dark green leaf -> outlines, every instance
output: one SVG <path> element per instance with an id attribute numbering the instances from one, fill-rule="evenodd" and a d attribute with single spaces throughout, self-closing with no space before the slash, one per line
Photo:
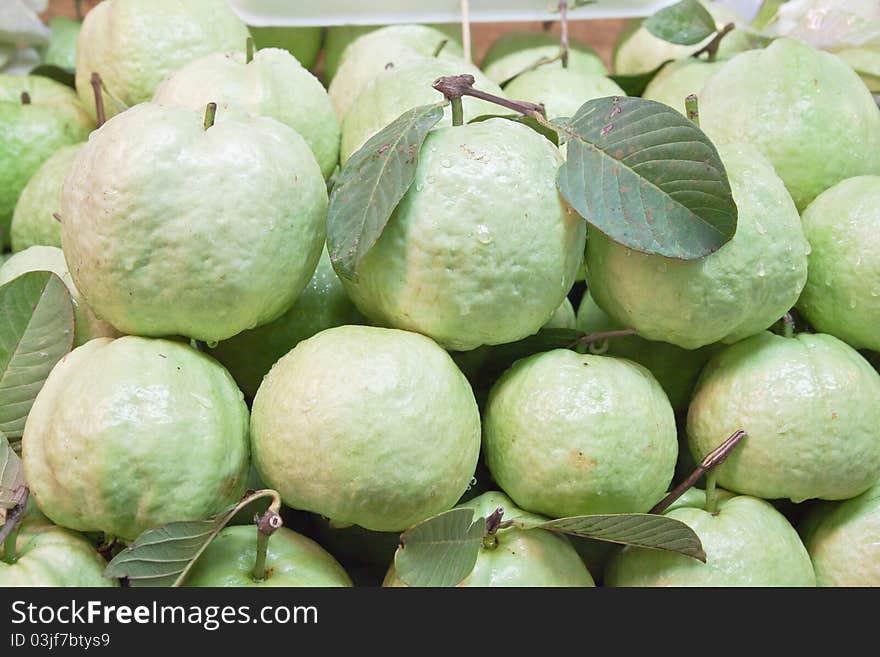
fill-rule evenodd
<path id="1" fill-rule="evenodd" d="M 476 117 L 467 122 L 470 124 L 485 121 L 492 118 L 501 118 L 517 122 L 526 125 L 545 137 L 555 145 L 559 146 L 559 137 L 557 133 L 541 124 L 533 117 L 519 114 L 489 114 Z"/>
<path id="2" fill-rule="evenodd" d="M 663 68 L 674 60 L 666 60 L 653 70 L 645 73 L 630 75 L 610 75 L 611 79 L 618 84 L 628 96 L 642 96 L 650 83 Z"/>
<path id="3" fill-rule="evenodd" d="M 72 302 L 67 288 L 57 275 L 44 271 L 36 271 L 24 274 L 0 287 L 0 428 L 10 440 L 21 439 L 26 418 L 35 398 L 53 367 L 72 347 L 74 332 L 74 316 Z"/>
<path id="4" fill-rule="evenodd" d="M 668 42 L 681 45 L 692 45 L 700 42 L 713 34 L 716 30 L 715 22 L 712 16 L 698 0 L 682 0 L 675 4 L 657 11 L 654 15 L 645 20 L 644 27 L 653 35 Z"/>
<path id="5" fill-rule="evenodd" d="M 9 444 L 4 434 L 0 431 L 0 508 L 11 509 L 20 502 L 20 490 L 25 484 L 23 469 L 21 460 Z"/>
<path id="6" fill-rule="evenodd" d="M 58 66 L 45 64 L 36 67 L 30 71 L 30 75 L 45 77 L 52 79 L 71 88 L 75 88 L 75 73 L 74 69 L 63 68 Z"/>
<path id="7" fill-rule="evenodd" d="M 698 126 L 667 105 L 639 98 L 610 97 L 587 101 L 566 126 L 567 160 L 560 169 L 557 180 L 560 191 L 568 203 L 593 226 L 624 246 L 640 252 L 681 259 L 696 259 L 711 254 L 732 238 L 736 229 L 737 211 L 726 172 L 716 148 Z"/>
<path id="8" fill-rule="evenodd" d="M 410 109 L 373 137 L 348 159 L 342 167 L 331 194 L 327 221 L 328 249 L 334 267 L 339 275 L 356 282 L 359 263 L 379 238 L 393 212 L 411 185 L 415 175 L 421 147 L 428 133 L 443 117 L 443 103 Z"/>
<path id="9" fill-rule="evenodd" d="M 398 577 L 411 587 L 449 587 L 457 585 L 472 572 L 480 549 L 485 528 L 485 518 L 473 519 L 473 509 L 461 508 L 448 511 L 428 519 L 405 531 L 401 536 L 401 544 L 395 555 L 394 565 Z"/>
<path id="10" fill-rule="evenodd" d="M 515 520 L 514 524 L 524 529 L 542 529 L 602 541 L 679 553 L 706 562 L 706 556 L 698 536 L 688 525 L 676 519 L 660 515 L 648 514 L 609 514 L 605 515 L 591 515 L 563 518 L 541 522 L 533 520 Z"/>

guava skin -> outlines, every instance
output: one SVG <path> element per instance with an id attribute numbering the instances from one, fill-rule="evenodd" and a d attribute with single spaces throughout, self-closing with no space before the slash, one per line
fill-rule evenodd
<path id="1" fill-rule="evenodd" d="M 305 69 L 311 69 L 316 63 L 320 53 L 325 28 L 319 27 L 307 27 L 249 26 L 248 30 L 253 38 L 257 49 L 277 48 L 287 50 Z"/>
<path id="2" fill-rule="evenodd" d="M 671 63 L 664 67 L 650 82 L 641 96 L 646 99 L 661 102 L 686 115 L 685 100 L 689 95 L 694 94 L 701 98 L 703 89 L 710 78 L 724 65 L 723 61 L 711 62 L 689 58 Z"/>
<path id="3" fill-rule="evenodd" d="M 583 72 L 570 68 L 540 68 L 522 74 L 513 79 L 505 88 L 505 94 L 510 98 L 544 104 L 548 118 L 572 117 L 584 103 L 593 99 L 612 96 L 626 96 L 625 92 L 611 79 L 600 74 Z"/>
<path id="4" fill-rule="evenodd" d="M 690 450 L 698 462 L 735 430 L 742 429 L 748 434 L 725 461 L 716 468 L 718 484 L 730 490 L 767 499 L 787 498 L 795 502 L 815 498 L 837 500 L 858 496 L 880 478 L 880 440 L 876 437 L 880 419 L 880 376 L 858 352 L 831 335 L 802 333 L 791 339 L 765 332 L 730 346 L 705 365 L 688 411 L 687 428 Z"/>
<path id="5" fill-rule="evenodd" d="M 422 145 L 414 182 L 395 210 L 377 243 L 360 262 L 358 282 L 342 280 L 351 298 L 362 313 L 378 324 L 421 332 L 453 350 L 467 351 L 484 344 L 500 344 L 515 341 L 536 333 L 563 302 L 574 281 L 584 244 L 585 222 L 560 199 L 555 180 L 562 156 L 552 143 L 525 125 L 502 119 L 491 119 L 467 125 L 433 130 Z"/>
<path id="6" fill-rule="evenodd" d="M 82 27 L 82 22 L 62 16 L 53 16 L 46 22 L 51 32 L 48 45 L 43 56 L 43 64 L 51 65 L 70 70 L 75 69 L 76 63 L 76 49 L 79 33 Z"/>
<path id="7" fill-rule="evenodd" d="M 748 142 L 762 152 L 771 162 L 788 189 L 799 211 L 804 210 L 819 194 L 845 179 L 865 175 L 880 175 L 880 114 L 871 94 L 853 70 L 836 56 L 815 50 L 801 42 L 781 37 L 765 49 L 741 53 L 732 59 L 708 80 L 700 100 L 701 127 L 715 143 Z"/>
<path id="8" fill-rule="evenodd" d="M 497 544 L 493 549 L 481 547 L 473 571 L 456 586 L 463 587 L 595 587 L 593 578 L 566 537 L 544 530 L 523 530 L 512 527 L 496 532 Z M 475 509 L 475 518 L 488 516 L 501 506 L 504 510 L 502 521 L 525 517 L 538 518 L 533 514 L 522 512 L 504 493 L 492 491 L 484 494 L 458 507 Z M 403 587 L 408 586 L 397 576 L 393 564 L 386 575 L 383 587 Z"/>
<path id="9" fill-rule="evenodd" d="M 570 329 L 576 329 L 576 316 L 572 305 L 568 298 L 566 298 L 546 323 L 541 327 L 547 329 L 553 328 Z"/>
<path id="10" fill-rule="evenodd" d="M 610 558 L 605 570 L 604 585 L 616 587 L 814 587 L 816 582 L 809 556 L 797 533 L 784 516 L 763 500 L 746 496 L 719 496 L 716 516 L 702 509 L 705 498 L 704 494 L 700 504 L 675 506 L 663 514 L 689 525 L 699 537 L 707 558 L 706 564 L 690 557 L 669 552 L 626 546 Z"/>
<path id="11" fill-rule="evenodd" d="M 661 499 L 673 477 L 678 450 L 674 412 L 661 387 L 646 368 L 627 360 L 604 356 L 584 355 L 562 348 L 518 360 L 493 386 L 484 414 L 483 451 L 494 480 L 521 508 L 555 518 L 589 514 L 645 512 Z"/>
<path id="12" fill-rule="evenodd" d="M 248 470 L 248 412 L 242 396 L 229 374 L 216 361 L 181 342 L 127 336 L 115 340 L 98 338 L 70 352 L 53 369 L 35 401 L 26 422 L 22 443 L 25 477 L 40 510 L 56 524 L 80 531 L 101 531 L 131 542 L 144 531 L 171 521 L 206 518 L 219 512 L 242 496 Z"/>
<path id="13" fill-rule="evenodd" d="M 749 145 L 725 145 L 718 149 L 727 172 L 738 211 L 738 221 L 735 236 L 715 252 L 704 258 L 686 261 L 635 252 L 611 240 L 598 230 L 589 228 L 586 261 L 588 285 L 597 304 L 619 325 L 636 329 L 642 338 L 674 344 L 685 349 L 696 349 L 716 342 L 733 343 L 768 328 L 794 306 L 807 279 L 807 253 L 809 246 L 804 236 L 799 215 L 785 187 L 769 162 Z"/>
<path id="14" fill-rule="evenodd" d="M 95 96 L 91 83 L 91 73 L 96 72 L 101 76 L 104 111 L 107 119 L 129 107 L 150 100 L 156 88 L 165 77 L 189 62 L 214 52 L 244 52 L 249 31 L 225 0 L 107 0 L 93 7 L 86 16 L 77 42 L 76 87 L 80 99 L 92 118 L 96 118 Z"/>
<path id="15" fill-rule="evenodd" d="M 323 248 L 328 197 L 325 182 L 309 146 L 294 130 L 272 119 L 260 117 L 226 118 L 205 130 L 203 114 L 184 108 L 144 103 L 108 121 L 81 150 L 65 183 L 62 198 L 62 246 L 76 286 L 96 313 L 124 333 L 151 336 L 180 335 L 212 343 L 274 320 L 291 307 L 312 276 Z"/>
<path id="16" fill-rule="evenodd" d="M 505 84 L 542 60 L 557 57 L 560 49 L 559 36 L 550 33 L 514 30 L 503 34 L 493 42 L 482 63 L 482 68 L 488 78 L 499 84 Z M 599 56 L 587 45 L 570 39 L 569 44 L 569 60 L 567 69 L 563 67 L 560 60 L 543 64 L 534 70 L 544 74 L 558 70 L 568 70 L 578 75 L 583 74 L 605 76 L 608 72 Z"/>
<path id="17" fill-rule="evenodd" d="M 269 538 L 266 560 L 267 578 L 261 581 L 254 581 L 252 574 L 256 557 L 257 529 L 255 525 L 225 526 L 199 558 L 183 584 L 188 587 L 352 587 L 349 576 L 338 562 L 316 542 L 285 527 L 276 530 Z"/>
<path id="18" fill-rule="evenodd" d="M 819 195 L 802 214 L 802 221 L 805 234 L 811 246 L 807 284 L 798 302 L 798 308 L 816 330 L 833 335 L 858 349 L 880 350 L 880 257 L 880 176 L 863 176 L 844 181 Z"/>
<path id="19" fill-rule="evenodd" d="M 416 333 L 364 326 L 344 326 L 325 330 L 300 343 L 274 366 L 262 382 L 253 403 L 251 437 L 254 465 L 266 484 L 279 492 L 287 506 L 321 514 L 340 526 L 355 524 L 374 531 L 400 531 L 455 504 L 469 484 L 477 462 L 480 445 L 480 417 L 470 386 L 447 353 L 434 342 Z"/>

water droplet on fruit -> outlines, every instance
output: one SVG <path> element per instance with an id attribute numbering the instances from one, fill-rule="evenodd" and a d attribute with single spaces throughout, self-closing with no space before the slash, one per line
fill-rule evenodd
<path id="1" fill-rule="evenodd" d="M 662 273 L 667 271 L 667 264 L 664 262 L 662 262 L 657 264 L 656 269 L 657 271 Z"/>
<path id="2" fill-rule="evenodd" d="M 760 222 L 756 222 L 755 225 L 757 232 L 761 235 L 763 235 L 767 233 L 766 229 Z"/>
<path id="3" fill-rule="evenodd" d="M 760 263 L 758 267 L 757 274 L 758 276 L 762 278 L 766 276 L 766 272 L 763 263 Z"/>
<path id="4" fill-rule="evenodd" d="M 855 265 L 857 267 L 861 266 L 862 262 L 862 257 L 863 256 L 859 255 L 856 260 Z"/>
<path id="5" fill-rule="evenodd" d="M 810 243 L 809 242 L 805 242 L 804 255 L 805 255 L 809 256 L 812 252 L 812 248 Z"/>
<path id="6" fill-rule="evenodd" d="M 441 166 L 445 168 L 449 168 L 452 166 L 451 162 L 447 159 L 445 159 L 441 161 Z"/>
<path id="7" fill-rule="evenodd" d="M 851 309 L 855 309 L 857 305 L 857 302 L 855 297 L 851 297 L 849 303 L 850 310 Z"/>
<path id="8" fill-rule="evenodd" d="M 625 252 L 625 255 L 628 257 L 632 255 L 632 251 L 629 249 L 628 248 Z"/>
<path id="9" fill-rule="evenodd" d="M 871 289 L 870 293 L 872 297 L 876 297 L 880 296 L 880 287 L 876 287 L 872 289 Z"/>
<path id="10" fill-rule="evenodd" d="M 483 244 L 489 244 L 492 240 L 490 232 L 487 226 L 480 224 L 475 228 L 476 237 L 477 241 Z"/>
<path id="11" fill-rule="evenodd" d="M 418 183 L 416 186 L 416 191 L 419 192 L 423 190 L 424 189 L 424 185 L 422 183 Z"/>
<path id="12" fill-rule="evenodd" d="M 432 175 L 431 175 L 427 177 L 426 182 L 429 184 L 433 184 L 436 180 L 436 178 Z"/>

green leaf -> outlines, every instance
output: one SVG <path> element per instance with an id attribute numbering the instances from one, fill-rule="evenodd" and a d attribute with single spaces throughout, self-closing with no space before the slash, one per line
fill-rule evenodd
<path id="1" fill-rule="evenodd" d="M 30 71 L 30 75 L 45 77 L 52 79 L 71 88 L 75 88 L 75 70 L 47 64 L 43 64 L 36 67 Z"/>
<path id="2" fill-rule="evenodd" d="M 581 107 L 565 128 L 567 148 L 566 161 L 559 170 L 557 184 L 565 200 L 592 225 L 620 244 L 636 251 L 687 260 L 701 258 L 717 250 L 733 237 L 736 229 L 737 211 L 725 169 L 716 148 L 698 126 L 665 104 L 639 98 L 609 97 L 589 101 Z"/>
<path id="3" fill-rule="evenodd" d="M 327 221 L 328 247 L 331 260 L 337 273 L 348 280 L 356 281 L 360 261 L 378 240 L 393 212 L 413 182 L 421 147 L 428 133 L 443 117 L 444 103 L 412 108 L 370 139 L 343 164 L 331 194 Z"/>
<path id="4" fill-rule="evenodd" d="M 713 17 L 698 0 L 682 0 L 677 3 L 659 10 L 652 16 L 645 20 L 644 27 L 653 35 L 665 41 L 680 45 L 692 45 L 700 42 L 715 33 L 716 27 Z"/>
<path id="5" fill-rule="evenodd" d="M 485 114 L 472 119 L 467 123 L 470 124 L 484 121 L 494 118 L 500 118 L 509 120 L 520 123 L 529 127 L 548 139 L 552 143 L 557 146 L 559 145 L 559 136 L 557 132 L 541 124 L 534 117 L 518 114 Z"/>
<path id="6" fill-rule="evenodd" d="M 627 96 L 642 96 L 650 83 L 663 68 L 674 60 L 666 60 L 653 70 L 645 73 L 630 75 L 613 75 L 609 76 L 612 80 L 618 84 Z"/>
<path id="7" fill-rule="evenodd" d="M 21 460 L 10 445 L 4 434 L 0 431 L 0 508 L 11 509 L 20 502 L 20 489 L 25 486 L 24 472 Z"/>
<path id="8" fill-rule="evenodd" d="M 759 30 L 763 29 L 773 21 L 780 7 L 784 4 L 786 0 L 764 0 L 757 14 L 751 22 L 752 27 Z"/>
<path id="9" fill-rule="evenodd" d="M 0 287 L 0 429 L 10 440 L 21 439 L 26 418 L 35 398 L 53 367 L 72 348 L 74 332 L 74 315 L 72 302 L 67 288 L 58 276 L 45 270 L 26 273 Z"/>
<path id="10" fill-rule="evenodd" d="M 542 529 L 602 541 L 637 547 L 675 552 L 706 562 L 706 556 L 698 536 L 688 525 L 676 519 L 660 515 L 648 514 L 606 514 L 604 515 L 589 515 L 563 518 L 541 522 L 533 520 L 516 519 L 513 524 L 524 529 Z"/>
<path id="11" fill-rule="evenodd" d="M 457 585 L 472 572 L 480 549 L 485 528 L 485 518 L 473 519 L 474 511 L 468 508 L 459 508 L 442 513 L 426 520 L 405 531 L 401 536 L 401 544 L 395 555 L 394 564 L 397 575 L 411 587 L 449 587 Z"/>

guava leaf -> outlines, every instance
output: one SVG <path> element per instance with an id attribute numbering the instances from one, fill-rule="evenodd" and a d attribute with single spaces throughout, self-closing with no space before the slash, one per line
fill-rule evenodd
<path id="1" fill-rule="evenodd" d="M 75 88 L 75 70 L 47 64 L 43 64 L 31 70 L 29 74 L 32 75 L 50 78 L 58 82 L 71 88 Z"/>
<path id="2" fill-rule="evenodd" d="M 53 367 L 72 347 L 74 335 L 74 310 L 68 289 L 58 276 L 45 270 L 26 273 L 0 287 L 0 430 L 11 440 L 21 439 L 26 418 L 37 395 Z"/>
<path id="3" fill-rule="evenodd" d="M 726 171 L 716 148 L 698 126 L 667 105 L 639 98 L 608 97 L 587 101 L 562 129 L 566 137 L 567 157 L 557 176 L 557 184 L 564 199 L 592 225 L 615 241 L 635 251 L 686 260 L 704 257 L 717 250 L 733 237 L 737 222 L 737 212 Z"/>
<path id="4" fill-rule="evenodd" d="M 485 528 L 485 518 L 474 519 L 474 509 L 460 508 L 442 513 L 426 520 L 405 531 L 400 538 L 401 543 L 395 555 L 394 564 L 397 575 L 407 584 L 414 587 L 451 587 L 457 585 L 472 572 L 480 549 Z"/>
<path id="5" fill-rule="evenodd" d="M 559 146 L 559 136 L 557 132 L 542 125 L 534 117 L 518 114 L 485 114 L 472 119 L 467 123 L 470 124 L 485 121 L 492 118 L 500 118 L 509 120 L 526 125 L 545 137 L 555 145 Z"/>
<path id="6" fill-rule="evenodd" d="M 344 163 L 334 184 L 330 198 L 327 222 L 327 239 L 330 258 L 337 273 L 348 280 L 356 281 L 360 261 L 379 239 L 390 217 L 414 180 L 421 147 L 428 133 L 443 117 L 444 103 L 415 107 L 406 112 L 370 139 Z"/>
<path id="7" fill-rule="evenodd" d="M 674 552 L 706 562 L 706 556 L 699 538 L 689 526 L 679 520 L 661 515 L 647 514 L 603 514 L 569 517 L 541 522 L 530 519 L 516 519 L 513 524 L 523 529 L 542 529 L 601 541 L 652 549 Z"/>
<path id="8" fill-rule="evenodd" d="M 665 66 L 675 60 L 666 60 L 650 72 L 630 75 L 614 75 L 608 76 L 625 92 L 627 96 L 642 96 L 650 83 Z"/>
<path id="9" fill-rule="evenodd" d="M 0 508 L 11 509 L 19 503 L 21 494 L 21 488 L 25 486 L 24 472 L 21 460 L 12 448 L 4 434 L 0 431 Z"/>
<path id="10" fill-rule="evenodd" d="M 665 41 L 680 45 L 692 45 L 700 42 L 715 33 L 716 27 L 713 17 L 698 0 L 682 0 L 675 4 L 661 9 L 644 21 L 644 27 L 653 35 Z"/>

